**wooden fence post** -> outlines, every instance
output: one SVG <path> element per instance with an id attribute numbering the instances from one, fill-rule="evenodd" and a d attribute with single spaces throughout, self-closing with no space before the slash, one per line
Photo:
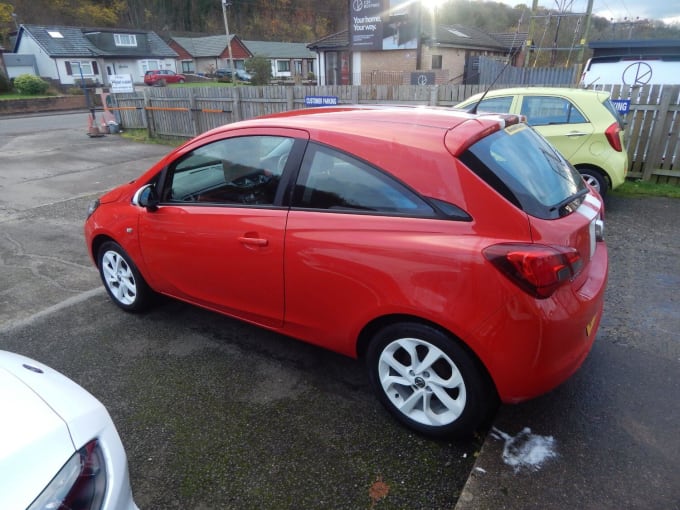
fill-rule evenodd
<path id="1" fill-rule="evenodd" d="M 192 88 L 188 90 L 190 90 L 189 104 L 190 104 L 190 116 L 192 127 L 193 132 L 193 136 L 197 136 L 199 134 L 199 130 L 198 111 L 196 99 L 196 89 Z"/>
<path id="2" fill-rule="evenodd" d="M 356 105 L 359 104 L 359 91 L 360 87 L 358 86 L 352 86 L 351 89 L 351 102 Z"/>
<path id="3" fill-rule="evenodd" d="M 230 91 L 232 92 L 232 122 L 240 121 L 243 117 L 241 110 L 241 102 L 240 100 L 241 96 L 240 91 L 240 87 L 230 87 Z"/>
<path id="4" fill-rule="evenodd" d="M 677 97 L 678 91 L 678 85 L 671 87 L 664 87 L 659 103 L 656 117 L 650 139 L 651 143 L 645 161 L 645 165 L 642 177 L 642 181 L 649 181 L 656 167 L 660 167 L 663 154 L 663 150 L 667 139 L 668 131 L 668 127 L 666 121 L 672 98 Z"/>
<path id="5" fill-rule="evenodd" d="M 155 129 L 153 115 L 152 111 L 147 107 L 151 107 L 151 102 L 148 93 L 148 89 L 143 89 L 144 103 L 144 113 L 146 121 L 147 126 L 148 134 L 150 138 L 155 138 Z"/>

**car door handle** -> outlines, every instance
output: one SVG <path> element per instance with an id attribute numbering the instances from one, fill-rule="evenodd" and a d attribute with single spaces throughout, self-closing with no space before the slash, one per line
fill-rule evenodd
<path id="1" fill-rule="evenodd" d="M 589 134 L 587 132 L 583 132 L 574 131 L 567 133 L 566 137 L 567 136 L 570 137 L 585 136 Z"/>
<path id="2" fill-rule="evenodd" d="M 268 245 L 268 240 L 262 238 L 252 237 L 240 236 L 238 239 L 240 242 L 246 245 L 253 246 L 263 247 Z"/>

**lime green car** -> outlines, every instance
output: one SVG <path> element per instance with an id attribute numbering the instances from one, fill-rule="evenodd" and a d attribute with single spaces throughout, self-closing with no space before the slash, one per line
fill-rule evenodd
<path id="1" fill-rule="evenodd" d="M 512 113 L 526 116 L 527 123 L 554 145 L 562 154 L 581 174 L 588 184 L 592 186 L 603 196 L 610 190 L 623 184 L 628 170 L 628 156 L 624 143 L 623 122 L 610 100 L 610 92 L 567 88 L 528 87 L 492 90 L 486 94 L 477 107 L 477 112 Z M 469 109 L 482 99 L 481 92 L 459 104 L 455 108 Z"/>

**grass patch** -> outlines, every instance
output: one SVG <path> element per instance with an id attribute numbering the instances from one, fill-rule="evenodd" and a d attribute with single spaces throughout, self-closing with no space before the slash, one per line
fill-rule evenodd
<path id="1" fill-rule="evenodd" d="M 40 95 L 19 94 L 19 93 L 14 92 L 10 93 L 0 94 L 0 100 L 6 100 L 29 99 L 35 99 L 40 98 L 53 97 L 57 95 L 56 93 L 48 93 Z"/>
<path id="2" fill-rule="evenodd" d="M 144 129 L 126 129 L 120 133 L 123 138 L 136 142 L 152 144 L 164 145 L 172 147 L 177 147 L 184 143 L 188 139 L 180 139 L 174 138 L 172 139 L 156 137 L 158 138 L 153 138 L 149 136 L 148 130 Z"/>
<path id="3" fill-rule="evenodd" d="M 633 197 L 639 197 L 654 196 L 674 198 L 680 198 L 680 185 L 661 184 L 638 180 L 629 180 L 611 193 L 622 196 Z"/>
<path id="4" fill-rule="evenodd" d="M 189 88 L 220 87 L 224 87 L 245 86 L 250 84 L 243 82 L 237 82 L 236 84 L 229 82 L 211 81 L 205 80 L 207 81 L 195 82 L 186 82 L 182 84 L 178 83 L 166 85 L 169 87 L 174 88 Z"/>

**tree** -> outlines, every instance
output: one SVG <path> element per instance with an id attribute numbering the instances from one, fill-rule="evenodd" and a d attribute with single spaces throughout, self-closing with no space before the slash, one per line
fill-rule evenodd
<path id="1" fill-rule="evenodd" d="M 246 68 L 251 75 L 253 75 L 252 82 L 253 85 L 268 85 L 272 78 L 271 63 L 269 59 L 260 55 L 256 55 L 246 62 Z"/>

